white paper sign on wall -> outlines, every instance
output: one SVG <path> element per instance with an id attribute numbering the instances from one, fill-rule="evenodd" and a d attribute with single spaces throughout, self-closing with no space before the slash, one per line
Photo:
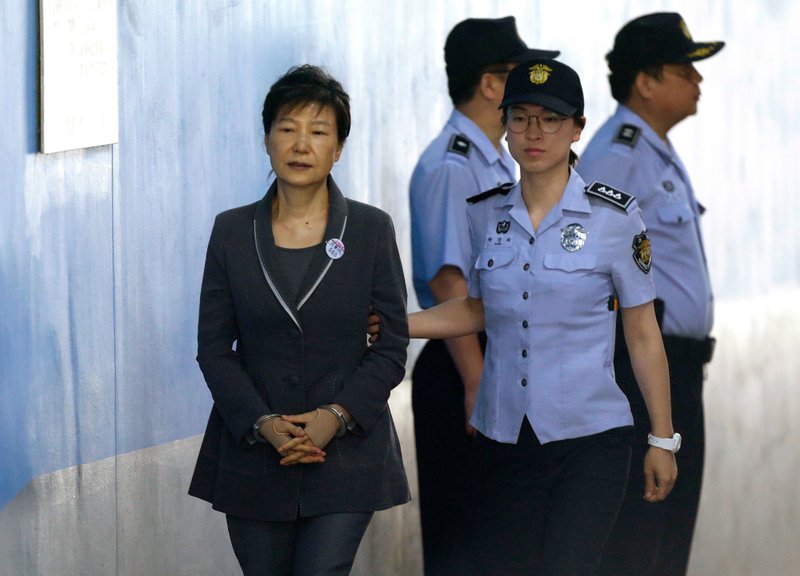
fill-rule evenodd
<path id="1" fill-rule="evenodd" d="M 41 76 L 41 151 L 46 153 L 111 144 L 118 142 L 118 81 L 116 0 L 40 0 Z"/>

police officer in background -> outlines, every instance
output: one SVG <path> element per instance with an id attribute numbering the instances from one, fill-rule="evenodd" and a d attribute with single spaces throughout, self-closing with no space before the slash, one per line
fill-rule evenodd
<path id="1" fill-rule="evenodd" d="M 704 421 L 702 397 L 705 366 L 712 354 L 713 301 L 700 226 L 702 206 L 698 203 L 685 167 L 668 138 L 669 129 L 696 112 L 703 78 L 692 63 L 717 54 L 725 42 L 694 42 L 682 17 L 675 13 L 653 13 L 632 20 L 619 31 L 607 59 L 612 96 L 620 103 L 614 115 L 599 129 L 583 153 L 577 168 L 586 181 L 601 180 L 636 195 L 652 245 L 652 261 L 658 301 L 664 306 L 661 327 L 670 370 L 674 428 L 682 432 L 684 443 L 677 457 L 680 476 L 670 499 L 656 504 L 643 501 L 641 493 L 642 460 L 647 447 L 650 422 L 633 375 L 624 340 L 617 337 L 615 365 L 617 381 L 630 400 L 634 416 L 637 440 L 633 453 L 628 494 L 604 555 L 603 575 L 681 575 L 686 573 L 701 489 L 704 455 Z"/>
<path id="2" fill-rule="evenodd" d="M 498 107 L 502 99 L 507 75 L 516 63 L 536 57 L 556 57 L 560 52 L 530 49 L 519 37 L 514 16 L 496 19 L 467 19 L 457 24 L 447 36 L 444 50 L 449 92 L 454 108 L 439 136 L 426 148 L 414 170 L 410 185 L 410 205 L 414 287 L 422 309 L 467 294 L 467 275 L 472 265 L 465 199 L 480 192 L 517 179 L 514 161 L 500 142 L 505 131 Z M 482 336 L 471 335 L 458 338 L 429 341 L 421 353 L 411 375 L 425 575 L 464 574 L 475 565 L 470 560 L 473 515 L 469 513 L 478 467 L 469 419 L 474 406 L 483 365 Z"/>

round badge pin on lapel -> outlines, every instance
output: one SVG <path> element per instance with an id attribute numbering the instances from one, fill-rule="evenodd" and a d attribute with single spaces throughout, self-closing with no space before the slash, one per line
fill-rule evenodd
<path id="1" fill-rule="evenodd" d="M 342 257 L 345 251 L 345 247 L 343 243 L 340 239 L 336 238 L 331 238 L 326 243 L 326 254 L 333 260 L 337 260 Z"/>

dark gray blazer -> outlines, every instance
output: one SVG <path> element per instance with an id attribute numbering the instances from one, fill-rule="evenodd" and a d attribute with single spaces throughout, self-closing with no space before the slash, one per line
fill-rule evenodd
<path id="1" fill-rule="evenodd" d="M 216 510 L 255 520 L 287 520 L 326 513 L 380 510 L 409 501 L 409 492 L 398 440 L 387 402 L 391 391 L 404 377 L 408 337 L 405 282 L 390 216 L 374 207 L 345 198 L 329 177 L 329 219 L 323 242 L 302 282 L 298 300 L 289 301 L 270 268 L 275 248 L 271 225 L 271 207 L 276 188 L 274 184 L 260 202 L 218 214 L 210 238 L 201 290 L 197 359 L 214 401 L 189 491 L 191 495 L 211 502 Z M 358 425 L 355 430 L 327 445 L 325 463 L 280 467 L 280 457 L 272 445 L 246 441 L 255 421 L 265 413 L 297 414 L 334 402 L 346 407 Z M 379 342 L 366 346 L 366 320 L 371 307 L 382 317 Z M 326 254 L 325 243 L 335 237 L 344 243 L 344 254 L 336 260 Z"/>

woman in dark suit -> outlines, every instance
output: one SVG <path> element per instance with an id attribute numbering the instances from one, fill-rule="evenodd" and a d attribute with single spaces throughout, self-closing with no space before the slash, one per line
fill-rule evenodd
<path id="1" fill-rule="evenodd" d="M 394 425 L 387 402 L 391 391 L 404 377 L 407 337 L 405 282 L 390 217 L 376 208 L 344 198 L 329 173 L 340 156 L 350 128 L 349 98 L 339 82 L 317 67 L 305 66 L 291 69 L 269 89 L 262 111 L 266 147 L 276 179 L 261 201 L 218 214 L 210 237 L 201 292 L 197 359 L 214 401 L 189 492 L 226 514 L 232 546 L 245 575 L 347 574 L 373 512 L 409 501 L 409 493 Z M 365 339 L 369 310 L 381 314 L 381 339 L 369 347 Z"/>

